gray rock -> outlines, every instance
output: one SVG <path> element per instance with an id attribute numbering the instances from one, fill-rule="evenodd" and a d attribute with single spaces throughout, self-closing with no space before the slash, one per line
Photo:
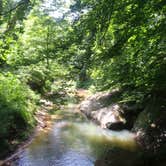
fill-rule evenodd
<path id="1" fill-rule="evenodd" d="M 88 113 L 92 111 L 94 111 L 104 107 L 108 105 L 109 105 L 110 99 L 112 95 L 111 93 L 98 93 L 94 95 L 90 97 L 89 97 L 84 101 L 80 104 L 80 110 L 85 113 L 87 112 Z"/>
<path id="2" fill-rule="evenodd" d="M 126 120 L 122 117 L 123 111 L 119 105 L 113 102 L 112 97 L 118 92 L 114 92 L 112 93 L 98 93 L 88 98 L 80 104 L 80 111 L 85 114 L 88 118 L 94 121 L 98 124 L 101 125 L 102 128 L 109 128 L 113 130 L 117 130 L 124 129 L 125 127 Z"/>
<path id="3" fill-rule="evenodd" d="M 122 110 L 121 109 L 118 104 L 115 104 L 111 105 L 107 107 L 102 108 L 95 111 L 92 111 L 89 116 L 91 116 L 89 117 L 97 123 L 100 124 L 102 128 L 109 128 L 107 127 L 111 125 L 109 124 L 112 124 L 120 122 L 124 124 L 125 124 L 125 120 L 121 115 Z"/>

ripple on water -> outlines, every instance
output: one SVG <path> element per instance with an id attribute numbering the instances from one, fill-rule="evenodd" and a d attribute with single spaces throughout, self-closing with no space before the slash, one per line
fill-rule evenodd
<path id="1" fill-rule="evenodd" d="M 94 164 L 94 159 L 89 157 L 89 156 L 84 155 L 86 154 L 82 154 L 76 151 L 71 150 L 69 151 L 62 155 L 62 156 L 59 160 L 55 161 L 55 165 L 58 166 L 93 166 Z"/>

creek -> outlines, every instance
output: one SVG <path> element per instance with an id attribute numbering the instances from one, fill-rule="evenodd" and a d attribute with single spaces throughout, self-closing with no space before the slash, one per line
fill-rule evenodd
<path id="1" fill-rule="evenodd" d="M 87 120 L 83 115 L 78 112 L 78 105 L 74 104 L 70 104 L 62 109 L 64 110 L 58 111 L 55 115 L 60 118 L 54 120 L 53 124 L 48 131 L 41 131 L 34 139 L 30 145 L 21 152 L 16 160 L 11 163 L 12 166 L 95 166 L 114 166 L 114 165 L 118 166 L 122 165 L 124 166 L 137 165 L 139 162 L 137 153 L 139 149 L 134 139 L 134 135 L 130 132 L 126 130 L 120 131 L 113 131 L 101 128 L 95 124 Z"/>

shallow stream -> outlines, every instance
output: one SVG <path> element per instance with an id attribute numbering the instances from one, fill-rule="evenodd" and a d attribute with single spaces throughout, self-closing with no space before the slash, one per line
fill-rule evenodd
<path id="1" fill-rule="evenodd" d="M 135 142 L 133 134 L 128 131 L 121 131 L 117 132 L 104 129 L 102 129 L 96 125 L 90 122 L 82 115 L 78 113 L 77 109 L 77 105 L 69 105 L 61 111 L 57 112 L 57 116 L 59 116 L 59 119 L 55 120 L 53 124 L 50 129 L 46 132 L 42 131 L 36 136 L 31 144 L 19 155 L 17 160 L 12 163 L 12 166 L 123 166 L 134 166 L 139 165 L 138 154 L 138 148 Z"/>

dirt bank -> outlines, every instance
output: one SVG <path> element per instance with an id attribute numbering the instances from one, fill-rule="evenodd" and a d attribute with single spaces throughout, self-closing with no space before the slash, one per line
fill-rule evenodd
<path id="1" fill-rule="evenodd" d="M 50 101 L 43 99 L 41 100 L 40 101 L 41 105 L 39 109 L 35 112 L 35 119 L 37 123 L 36 127 L 35 128 L 32 133 L 31 133 L 29 138 L 25 141 L 24 141 L 18 145 L 16 151 L 15 151 L 8 157 L 4 160 L 1 160 L 0 162 L 0 166 L 9 166 L 11 162 L 12 161 L 16 159 L 17 159 L 18 155 L 23 151 L 23 149 L 27 147 L 39 133 L 39 132 L 44 130 L 46 133 L 49 130 L 52 124 L 52 119 L 55 118 L 49 112 L 53 109 L 55 109 L 55 105 Z"/>

